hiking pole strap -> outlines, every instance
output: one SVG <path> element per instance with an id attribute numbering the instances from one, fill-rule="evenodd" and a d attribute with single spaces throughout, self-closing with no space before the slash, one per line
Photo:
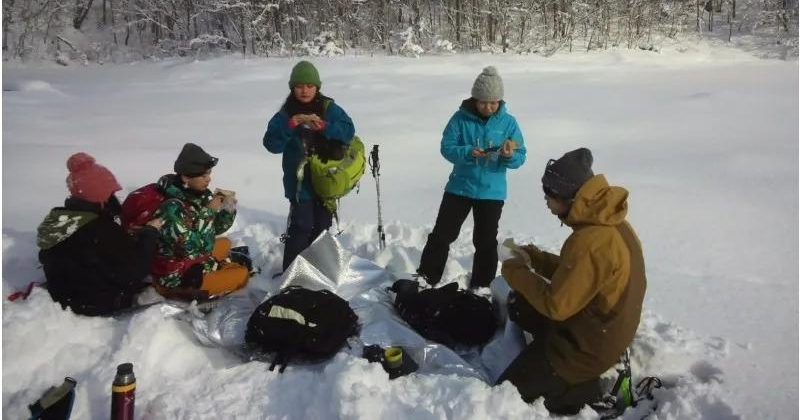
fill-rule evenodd
<path id="1" fill-rule="evenodd" d="M 334 236 L 338 237 L 339 236 L 343 233 L 343 231 L 340 226 L 340 223 L 338 211 L 339 206 L 337 204 L 337 211 L 333 212 L 332 215 L 335 223 L 336 229 L 335 227 L 336 232 Z M 338 199 L 337 202 L 338 204 Z"/>

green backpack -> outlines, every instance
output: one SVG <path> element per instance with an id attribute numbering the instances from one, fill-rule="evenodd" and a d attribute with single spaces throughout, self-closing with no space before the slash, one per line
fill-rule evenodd
<path id="1" fill-rule="evenodd" d="M 316 155 L 312 155 L 306 159 L 310 170 L 311 182 L 315 193 L 323 202 L 326 208 L 332 212 L 337 212 L 337 201 L 357 186 L 365 171 L 366 165 L 365 148 L 360 138 L 356 135 L 346 148 L 344 154 L 344 158 L 340 160 L 324 160 Z"/>
<path id="2" fill-rule="evenodd" d="M 339 199 L 343 197 L 356 187 L 365 171 L 366 165 L 365 149 L 361 139 L 355 135 L 351 142 L 339 150 L 339 154 L 343 151 L 341 159 L 331 159 L 329 155 L 323 158 L 313 153 L 302 159 L 298 166 L 296 176 L 299 184 L 303 181 L 306 164 L 309 168 L 312 186 L 315 193 L 323 202 L 326 208 L 333 213 L 336 213 Z M 323 103 L 323 116 L 329 105 L 333 102 L 330 98 L 326 98 Z M 312 140 L 307 143 L 315 144 Z M 298 200 L 300 191 L 298 187 Z M 307 148 L 310 145 L 305 142 Z"/>

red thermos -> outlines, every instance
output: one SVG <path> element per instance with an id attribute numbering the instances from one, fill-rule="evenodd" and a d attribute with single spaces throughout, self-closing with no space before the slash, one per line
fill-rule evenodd
<path id="1" fill-rule="evenodd" d="M 133 367 L 132 363 L 119 364 L 112 386 L 111 420 L 134 420 L 134 415 L 136 380 L 133 371 Z"/>

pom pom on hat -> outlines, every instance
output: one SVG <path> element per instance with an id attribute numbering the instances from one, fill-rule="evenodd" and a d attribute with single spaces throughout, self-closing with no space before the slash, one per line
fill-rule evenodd
<path id="1" fill-rule="evenodd" d="M 101 165 L 97 164 L 95 158 L 85 153 L 81 152 L 73 155 L 67 160 L 67 166 L 69 173 L 66 182 L 69 190 L 72 196 L 94 203 L 106 203 L 113 193 L 122 189 L 114 176 L 108 169 Z"/>
<path id="2" fill-rule="evenodd" d="M 91 156 L 85 153 L 81 152 L 73 155 L 68 159 L 67 163 L 67 167 L 70 172 L 77 172 L 83 169 L 85 169 L 94 164 L 95 164 L 96 160 Z"/>
<path id="3" fill-rule="evenodd" d="M 481 74 L 476 78 L 471 91 L 471 96 L 476 99 L 482 101 L 498 101 L 503 99 L 504 93 L 503 81 L 497 70 L 494 66 L 489 66 L 484 68 Z"/>

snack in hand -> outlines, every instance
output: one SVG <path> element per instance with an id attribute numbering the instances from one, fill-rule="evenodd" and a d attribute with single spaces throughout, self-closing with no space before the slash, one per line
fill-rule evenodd
<path id="1" fill-rule="evenodd" d="M 221 189 L 217 188 L 216 190 L 215 188 L 214 195 L 216 196 L 231 197 L 235 197 L 235 191 Z"/>

